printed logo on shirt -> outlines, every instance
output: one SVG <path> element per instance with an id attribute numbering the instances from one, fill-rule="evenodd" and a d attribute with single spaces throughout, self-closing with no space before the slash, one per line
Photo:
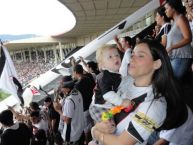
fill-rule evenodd
<path id="1" fill-rule="evenodd" d="M 150 132 L 153 132 L 155 129 L 160 127 L 157 123 L 145 114 L 141 112 L 137 112 L 132 118 L 133 120 L 141 126 L 146 129 Z"/>

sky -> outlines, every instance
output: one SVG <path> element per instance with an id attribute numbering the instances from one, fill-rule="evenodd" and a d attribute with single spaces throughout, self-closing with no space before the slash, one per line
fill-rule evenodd
<path id="1" fill-rule="evenodd" d="M 1 16 L 0 25 L 0 35 L 5 34 L 15 35 L 32 34 L 43 36 L 54 36 L 65 33 L 66 32 L 72 29 L 75 25 L 76 21 L 74 15 L 62 4 L 57 0 L 0 0 L 0 7 L 1 5 L 0 12 Z"/>

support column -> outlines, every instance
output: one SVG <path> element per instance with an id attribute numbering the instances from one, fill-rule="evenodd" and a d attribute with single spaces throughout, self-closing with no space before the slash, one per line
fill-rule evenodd
<path id="1" fill-rule="evenodd" d="M 59 42 L 59 46 L 60 54 L 60 60 L 62 61 L 64 58 L 63 52 L 61 44 L 61 42 Z"/>
<path id="2" fill-rule="evenodd" d="M 23 51 L 21 49 L 20 53 L 21 57 L 21 61 L 23 62 L 24 60 L 23 55 Z"/>
<path id="3" fill-rule="evenodd" d="M 25 63 L 26 61 L 25 49 L 24 51 L 23 49 L 23 57 L 25 59 L 23 59 Z"/>
<path id="4" fill-rule="evenodd" d="M 47 62 L 47 59 L 46 50 L 47 49 L 43 48 L 44 57 L 44 61 Z"/>
<path id="5" fill-rule="evenodd" d="M 54 60 L 55 64 L 57 64 L 57 60 L 58 58 L 57 53 L 57 49 L 55 48 L 53 49 L 54 53 Z"/>
<path id="6" fill-rule="evenodd" d="M 39 59 L 37 48 L 35 48 L 36 56 L 36 60 L 38 63 Z"/>
<path id="7" fill-rule="evenodd" d="M 30 47 L 28 50 L 29 52 L 29 61 L 32 62 L 31 53 Z"/>
<path id="8" fill-rule="evenodd" d="M 13 61 L 16 61 L 15 53 L 14 50 L 12 56 L 13 54 Z"/>

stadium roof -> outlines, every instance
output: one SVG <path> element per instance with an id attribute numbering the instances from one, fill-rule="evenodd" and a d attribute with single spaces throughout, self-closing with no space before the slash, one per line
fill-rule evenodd
<path id="1" fill-rule="evenodd" d="M 98 33 L 99 32 L 103 32 L 107 30 L 128 16 L 146 4 L 152 0 L 58 0 L 70 9 L 75 16 L 77 22 L 75 28 L 68 32 L 60 36 L 61 37 L 78 37 L 90 34 Z"/>
<path id="2" fill-rule="evenodd" d="M 7 42 L 9 43 L 5 43 L 5 46 L 10 49 L 14 49 L 29 48 L 33 47 L 33 48 L 37 47 L 41 47 L 51 45 L 58 44 L 59 42 L 66 43 L 64 42 L 69 42 L 73 41 L 73 40 L 69 38 L 64 38 L 66 39 L 61 38 L 45 37 L 34 37 L 36 38 L 24 39 L 18 40 Z"/>
<path id="3" fill-rule="evenodd" d="M 72 11 L 76 18 L 76 24 L 74 28 L 70 31 L 54 38 L 53 37 L 43 38 L 34 38 L 23 40 L 11 41 L 11 42 L 6 44 L 6 45 L 9 49 L 26 48 L 42 46 L 46 46 L 46 45 L 58 43 L 59 41 L 64 42 L 70 42 L 74 39 L 82 36 L 93 35 L 91 34 L 101 33 L 107 30 L 128 16 L 152 0 L 58 0 Z"/>

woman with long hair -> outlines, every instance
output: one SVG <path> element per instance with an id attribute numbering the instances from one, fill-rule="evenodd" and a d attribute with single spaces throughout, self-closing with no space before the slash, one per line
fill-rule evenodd
<path id="1" fill-rule="evenodd" d="M 181 0 L 166 0 L 165 8 L 167 17 L 172 18 L 173 20 L 173 25 L 170 31 L 167 36 L 167 43 L 166 48 L 171 60 L 171 62 L 174 73 L 175 76 L 180 79 L 183 78 L 183 77 L 190 67 L 192 63 L 192 59 L 193 55 L 192 48 L 190 44 L 192 40 L 192 34 L 190 28 L 189 23 L 185 15 L 186 9 L 185 11 L 185 7 L 182 4 Z"/>
<path id="2" fill-rule="evenodd" d="M 129 68 L 129 76 L 123 80 L 121 84 L 117 93 L 119 95 L 125 95 L 129 97 L 134 105 L 132 109 L 128 112 L 122 112 L 114 116 L 115 121 L 117 125 L 115 131 L 114 124 L 109 121 L 104 121 L 95 125 L 92 129 L 92 136 L 102 144 L 105 145 L 132 145 L 145 143 L 148 138 L 154 130 L 176 128 L 185 122 L 187 117 L 187 109 L 185 104 L 181 98 L 181 93 L 179 88 L 175 80 L 169 58 L 166 51 L 162 45 L 158 41 L 152 40 L 142 40 L 134 49 L 132 53 Z"/>
<path id="3" fill-rule="evenodd" d="M 166 16 L 165 12 L 165 8 L 163 7 L 161 7 L 157 9 L 156 18 L 155 18 L 157 25 L 161 27 L 160 30 L 156 36 L 156 38 L 154 39 L 156 39 L 165 47 L 166 47 L 167 39 L 167 35 L 169 32 L 171 28 L 171 26 L 170 19 Z"/>

